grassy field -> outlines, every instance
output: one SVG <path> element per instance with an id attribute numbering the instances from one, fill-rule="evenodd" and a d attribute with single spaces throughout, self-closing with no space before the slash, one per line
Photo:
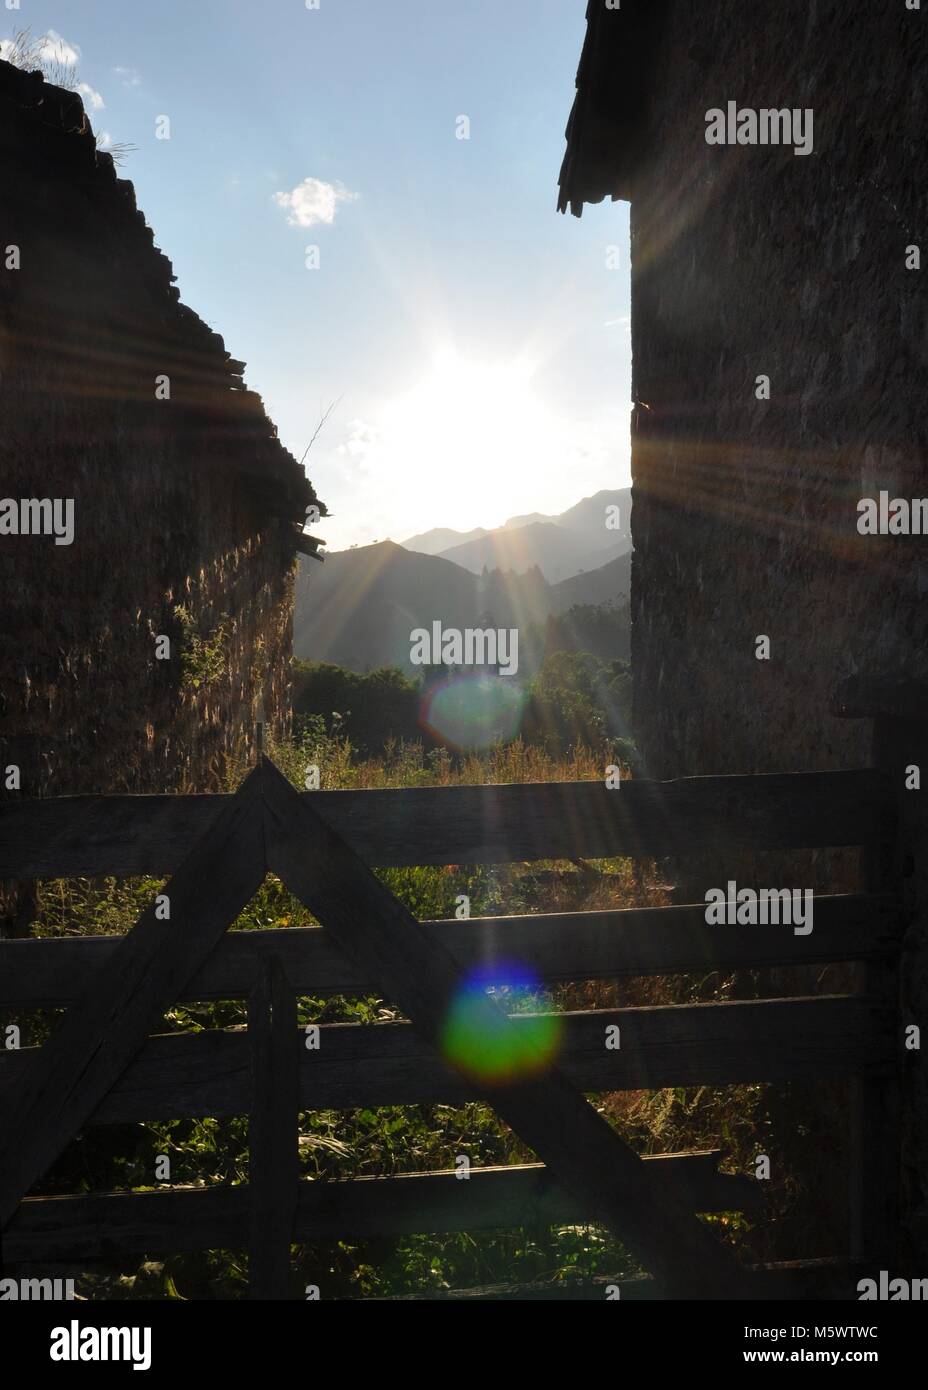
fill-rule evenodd
<path id="1" fill-rule="evenodd" d="M 720 1146 L 727 1171 L 753 1173 L 757 1153 L 770 1155 L 773 1170 L 765 1218 L 755 1223 L 736 1213 L 704 1218 L 750 1259 L 832 1253 L 841 1237 L 844 1142 L 840 1098 L 832 1089 L 756 1085 L 610 1094 L 590 1098 L 641 1154 Z M 634 1272 L 635 1264 L 610 1233 L 589 1225 L 306 1245 L 293 1251 L 294 1292 L 316 1283 L 326 1299 L 400 1294 L 495 1283 Z M 320 1179 L 449 1169 L 463 1152 L 475 1167 L 534 1159 L 485 1104 L 308 1112 L 301 1119 L 300 1161 L 305 1179 Z M 381 878 L 418 918 L 452 918 L 458 894 L 470 896 L 472 916 L 660 905 L 668 901 L 657 866 L 618 859 L 577 864 L 554 861 L 489 867 L 412 868 L 381 871 Z M 346 741 L 311 719 L 298 740 L 269 749 L 276 764 L 301 788 L 307 763 L 319 765 L 323 789 L 588 780 L 602 777 L 603 758 L 582 747 L 559 759 L 521 742 L 457 762 L 444 749 L 425 757 L 418 745 L 389 746 L 383 758 L 359 761 Z M 168 1154 L 173 1185 L 247 1182 L 247 1118 L 94 1128 L 72 1144 L 37 1190 L 55 1192 L 156 1188 L 155 1159 Z M 151 1251 L 140 1265 L 83 1271 L 78 1286 L 85 1296 L 212 1298 L 244 1295 L 248 1267 L 244 1253 L 215 1251 L 189 1257 Z M 511 997 L 512 1011 L 614 1007 L 756 997 L 777 992 L 755 976 L 711 974 L 569 984 L 544 997 Z M 152 880 L 53 881 L 41 884 L 38 934 L 50 936 L 123 933 L 161 885 Z M 279 929 L 314 925 L 313 917 L 271 876 L 232 929 Z M 300 1022 L 375 1022 L 400 1017 L 388 1001 L 370 998 L 301 998 Z M 165 1031 L 243 1026 L 244 1004 L 229 1002 L 175 1008 L 165 1017 Z M 42 1040 L 55 1019 L 47 1014 L 18 1020 L 25 1045 Z"/>

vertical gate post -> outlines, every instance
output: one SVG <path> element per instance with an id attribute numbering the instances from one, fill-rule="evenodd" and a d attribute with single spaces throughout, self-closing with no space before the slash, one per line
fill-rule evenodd
<path id="1" fill-rule="evenodd" d="M 248 1027 L 252 1064 L 252 1098 L 249 1125 L 249 1194 L 250 1198 L 249 1273 L 251 1299 L 282 1300 L 291 1297 L 290 1251 L 298 1193 L 298 1171 L 299 1060 L 296 1000 L 278 956 L 267 959 L 248 1001 Z"/>
<path id="2" fill-rule="evenodd" d="M 928 688 L 915 682 L 856 677 L 839 687 L 835 712 L 845 717 L 873 718 L 873 765 L 888 778 L 897 812 L 880 842 L 870 848 L 864 865 L 867 891 L 899 894 L 905 932 L 899 961 L 868 964 L 864 969 L 864 990 L 893 1011 L 900 1067 L 896 1077 L 878 1082 L 862 1079 L 854 1082 L 852 1196 L 852 1254 L 876 1261 L 898 1274 L 928 1254 L 928 1202 L 921 1173 L 928 1150 L 928 1097 L 920 1051 L 906 1051 L 906 1024 L 923 1024 L 928 1016 L 928 798 Z M 912 1234 L 921 1228 L 921 1248 Z"/>
<path id="3" fill-rule="evenodd" d="M 928 795 L 928 689 L 924 689 L 920 717 L 892 720 L 891 739 L 892 774 L 900 803 L 900 870 L 905 928 L 899 970 L 899 1045 L 901 1061 L 900 1114 L 901 1170 L 899 1174 L 900 1232 L 897 1257 L 905 1266 L 898 1273 L 920 1276 L 928 1261 L 928 1087 L 923 1049 L 914 1046 L 908 1031 L 914 1024 L 924 1035 L 928 1026 Z M 918 773 L 919 789 L 914 788 L 915 768 Z"/>

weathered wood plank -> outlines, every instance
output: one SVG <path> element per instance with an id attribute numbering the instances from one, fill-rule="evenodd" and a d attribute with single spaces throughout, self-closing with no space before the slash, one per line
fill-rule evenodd
<path id="1" fill-rule="evenodd" d="M 606 1276 L 599 1275 L 588 1279 L 501 1285 L 374 1298 L 370 1301 L 606 1301 L 607 1297 L 615 1298 L 614 1290 L 619 1290 L 620 1301 L 654 1301 L 667 1299 L 668 1294 L 659 1281 L 649 1277 L 631 1278 L 620 1275 Z M 862 1261 L 834 1258 L 748 1267 L 744 1277 L 761 1279 L 769 1297 L 778 1300 L 825 1300 L 846 1301 L 857 1297 L 857 1280 L 869 1271 Z"/>
<path id="2" fill-rule="evenodd" d="M 4 1092 L 0 1138 L 0 1224 L 5 1223 L 20 1200 L 95 1111 L 192 974 L 203 963 L 227 927 L 263 881 L 265 870 L 260 798 L 261 774 L 257 768 L 176 872 L 165 891 L 170 903 L 170 920 L 159 920 L 153 903 L 86 988 L 79 1001 L 65 1015 L 46 1044 L 29 1055 L 13 1089 Z"/>
<path id="3" fill-rule="evenodd" d="M 26 798 L 0 802 L 0 865 L 20 863 L 19 876 L 39 879 L 76 876 L 141 875 L 167 876 L 182 862 L 192 846 L 212 827 L 231 799 L 223 795 L 86 795 L 43 799 Z M 8 876 L 4 867 L 0 877 Z"/>
<path id="4" fill-rule="evenodd" d="M 433 921 L 422 923 L 466 967 L 494 960 L 521 961 L 545 983 L 730 968 L 757 968 L 838 961 L 890 961 L 898 954 L 902 929 L 901 906 L 893 895 L 834 895 L 815 897 L 814 933 L 799 938 L 783 927 L 707 927 L 704 905 Z M 296 994 L 365 994 L 375 989 L 374 982 L 319 928 L 228 933 L 180 993 L 179 1001 L 246 997 L 267 953 L 278 953 Z M 68 1005 L 118 947 L 119 937 L 23 940 L 0 943 L 0 1007 L 28 1009 Z"/>
<path id="5" fill-rule="evenodd" d="M 563 1030 L 557 1065 L 581 1090 L 599 1092 L 683 1086 L 826 1079 L 860 1075 L 878 1078 L 894 1075 L 898 1062 L 891 1013 L 862 995 L 575 1012 L 558 1016 Z M 452 1072 L 409 1023 L 322 1025 L 319 1052 L 300 1051 L 300 1107 L 305 1110 L 467 1102 L 481 1097 L 478 1087 Z M 251 1093 L 248 1041 L 243 1029 L 150 1037 L 88 1121 L 92 1125 L 248 1113 Z M 34 1048 L 0 1053 L 0 1103 L 29 1067 Z M 621 1028 L 621 1051 L 606 1051 L 604 1041 L 609 1025 Z M 523 1016 L 514 1016 L 514 1027 L 523 1026 Z"/>
<path id="6" fill-rule="evenodd" d="M 851 996 L 577 1012 L 559 1015 L 563 1032 L 558 1066 L 587 1092 L 704 1084 L 722 1085 L 750 1081 L 810 1080 L 861 1074 L 876 1077 L 891 1075 L 896 1060 L 888 1014 L 860 996 Z M 300 1104 L 303 1109 L 434 1103 L 463 1103 L 479 1097 L 478 1089 L 453 1073 L 408 1023 L 323 1025 L 319 1052 L 300 1054 Z M 90 1119 L 90 1124 L 247 1113 L 249 1106 L 249 1056 L 245 1032 L 233 1029 L 153 1037 L 146 1043 Z M 0 1055 L 0 1101 L 28 1066 L 33 1048 Z M 606 1051 L 603 1041 L 608 1026 L 621 1028 L 621 1051 Z"/>
<path id="7" fill-rule="evenodd" d="M 248 1003 L 248 1036 L 252 1057 L 252 1091 L 249 1127 L 249 1283 L 251 1299 L 282 1300 L 290 1296 L 290 1252 L 296 1208 L 298 1175 L 299 1063 L 296 1000 L 277 955 L 266 958 Z"/>
<path id="8" fill-rule="evenodd" d="M 627 1243 L 649 1269 L 682 1297 L 742 1297 L 746 1290 L 737 1261 L 672 1193 L 656 1199 L 638 1157 L 559 1069 L 544 1063 L 544 1069 L 491 1090 L 481 1080 L 479 1090 L 499 1114 L 550 1169 L 557 1180 Z M 465 977 L 455 959 L 384 887 L 310 802 L 302 801 L 273 765 L 263 760 L 265 835 L 270 865 L 287 887 L 299 897 L 352 958 L 368 967 L 383 993 L 401 1006 L 420 1036 L 438 1050 L 448 1012 Z M 502 1040 L 516 1039 L 516 1026 L 486 994 L 469 999 L 470 1027 Z"/>
<path id="9" fill-rule="evenodd" d="M 591 1215 L 553 1181 L 542 1164 L 472 1169 L 467 1183 L 446 1172 L 334 1181 L 299 1182 L 295 1187 L 293 1242 L 394 1237 L 415 1233 L 471 1231 L 586 1221 Z M 248 1240 L 249 1190 L 247 1186 L 25 1199 L 5 1231 L 5 1252 L 10 1263 L 105 1258 L 117 1252 L 150 1253 L 242 1248 Z M 747 1176 L 718 1173 L 719 1150 L 699 1153 L 644 1157 L 646 1177 L 660 1188 L 674 1187 L 695 1212 L 759 1211 L 763 1205 L 761 1185 Z"/>
<path id="10" fill-rule="evenodd" d="M 893 1044 L 891 1016 L 858 996 L 774 1001 L 732 1001 L 727 1003 L 576 1012 L 559 1016 L 563 1032 L 557 1067 L 586 1093 L 684 1086 L 825 1079 L 860 1074 L 876 1077 L 892 1074 L 897 1060 Z M 452 1072 L 410 1024 L 391 1023 L 371 1026 L 333 1025 L 323 1031 L 321 1051 L 301 1071 L 301 1103 L 306 1109 L 430 1103 L 462 1103 L 480 1097 L 479 1087 Z M 607 1050 L 606 1039 L 608 1027 L 620 1028 L 621 1050 Z M 513 1027 L 529 1026 L 524 1016 L 514 1016 Z M 495 1107 L 497 1092 L 486 1096 Z"/>
<path id="11" fill-rule="evenodd" d="M 883 833 L 894 807 L 883 776 L 870 770 L 692 778 L 666 782 L 630 781 L 614 792 L 594 782 L 302 793 L 301 802 L 311 805 L 366 863 L 380 867 L 515 862 L 545 858 L 656 857 L 713 850 L 809 848 L 863 844 Z M 19 800 L 0 804 L 0 877 L 37 878 L 170 873 L 223 809 L 224 797 L 115 796 Z"/>

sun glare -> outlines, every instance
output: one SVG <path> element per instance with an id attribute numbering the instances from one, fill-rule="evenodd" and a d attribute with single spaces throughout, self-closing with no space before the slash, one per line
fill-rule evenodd
<path id="1" fill-rule="evenodd" d="M 564 468 L 564 425 L 539 398 L 533 385 L 534 366 L 525 359 L 496 363 L 470 363 L 449 350 L 438 356 L 431 370 L 412 390 L 387 406 L 383 413 L 381 439 L 398 467 L 414 486 L 429 489 L 430 511 L 463 528 L 486 522 L 487 502 L 492 499 L 501 520 L 524 509 L 529 479 L 536 488 L 547 471 L 556 478 Z"/>
<path id="2" fill-rule="evenodd" d="M 390 536 L 395 542 L 438 525 L 466 531 L 479 526 L 491 528 L 530 511 L 553 515 L 574 504 L 581 494 L 623 485 L 626 470 L 620 465 L 623 417 L 580 420 L 564 414 L 545 397 L 543 362 L 523 353 L 507 360 L 474 360 L 449 347 L 437 350 L 429 368 L 417 382 L 382 403 L 368 418 L 349 421 L 348 435 L 336 449 L 341 477 L 353 496 L 364 496 L 367 523 L 359 525 L 356 509 L 351 524 L 328 523 L 327 536 L 331 549 L 340 549 L 349 530 L 364 543 Z"/>

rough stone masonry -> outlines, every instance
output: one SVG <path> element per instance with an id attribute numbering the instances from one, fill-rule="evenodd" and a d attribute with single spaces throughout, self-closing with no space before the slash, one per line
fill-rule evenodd
<path id="1" fill-rule="evenodd" d="M 281 733 L 287 723 L 293 569 L 306 509 L 318 502 L 297 461 L 279 444 L 274 427 L 220 338 L 180 301 L 170 262 L 157 248 L 129 183 L 117 177 L 111 157 L 97 149 L 79 97 L 0 62 L 0 479 L 0 585 L 4 606 L 0 664 L 0 772 L 17 767 L 19 780 L 4 780 L 4 795 L 59 795 L 78 792 L 216 790 L 230 762 L 248 748 L 262 701 L 267 725 Z"/>

